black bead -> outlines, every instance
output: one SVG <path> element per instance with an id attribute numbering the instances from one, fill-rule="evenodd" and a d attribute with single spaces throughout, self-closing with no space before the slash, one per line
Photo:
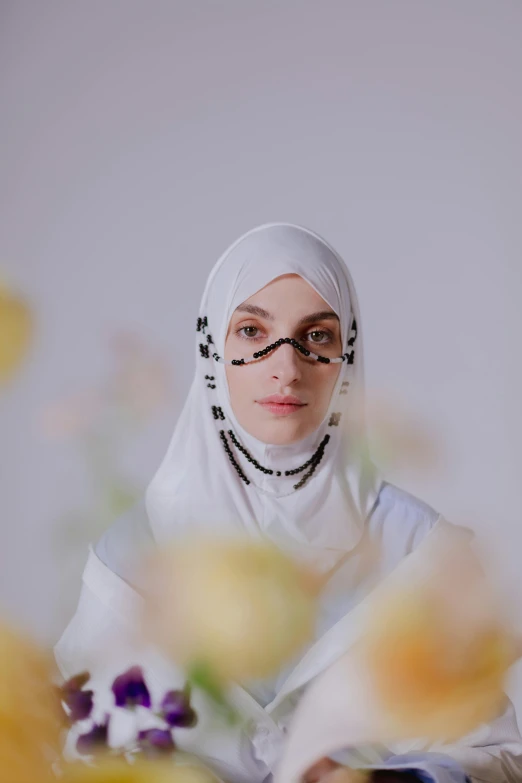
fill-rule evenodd
<path id="1" fill-rule="evenodd" d="M 298 489 L 306 483 L 308 479 L 312 476 L 320 462 L 324 454 L 325 447 L 331 437 L 327 433 L 324 437 L 312 457 L 300 467 L 293 469 L 284 471 L 284 476 L 289 476 L 294 475 L 310 468 L 303 476 L 299 482 L 294 485 L 294 489 Z M 237 439 L 233 431 L 229 428 L 228 433 L 233 443 L 236 447 L 246 458 L 248 462 L 265 475 L 274 475 L 274 471 L 259 464 Z M 247 485 L 251 483 L 247 478 L 234 457 L 226 438 L 224 430 L 220 430 L 220 435 L 226 452 L 237 473 L 240 477 Z M 221 409 L 216 406 L 212 406 L 221 413 L 221 417 L 224 418 Z M 276 476 L 281 476 L 281 471 L 276 471 Z"/>

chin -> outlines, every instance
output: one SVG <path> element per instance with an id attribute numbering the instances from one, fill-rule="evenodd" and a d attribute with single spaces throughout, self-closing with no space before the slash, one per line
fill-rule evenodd
<path id="1" fill-rule="evenodd" d="M 254 436 L 268 445 L 291 445 L 298 442 L 306 437 L 312 432 L 314 428 L 310 426 L 306 426 L 303 422 L 298 423 L 287 420 L 285 421 L 280 419 L 265 423 L 257 428 L 257 434 Z"/>

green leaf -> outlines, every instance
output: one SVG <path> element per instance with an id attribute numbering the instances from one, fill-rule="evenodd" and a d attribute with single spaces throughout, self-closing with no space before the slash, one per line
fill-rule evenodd
<path id="1" fill-rule="evenodd" d="M 204 662 L 199 661 L 191 665 L 188 670 L 188 685 L 199 689 L 205 693 L 217 709 L 218 714 L 231 725 L 237 724 L 239 720 L 239 716 L 236 710 L 232 706 L 227 699 L 223 685 L 210 666 Z"/>

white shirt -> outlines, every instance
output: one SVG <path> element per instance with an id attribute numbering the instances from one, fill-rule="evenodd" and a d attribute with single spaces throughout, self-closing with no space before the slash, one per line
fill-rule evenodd
<path id="1" fill-rule="evenodd" d="M 408 555 L 412 554 L 427 534 L 446 522 L 429 506 L 394 486 L 384 483 L 359 545 L 349 553 L 327 585 L 323 596 L 315 641 L 306 652 L 270 681 L 251 683 L 246 688 L 234 687 L 232 696 L 237 708 L 246 720 L 244 729 L 214 726 L 204 700 L 194 693 L 194 705 L 200 719 L 197 729 L 178 730 L 176 740 L 179 747 L 196 753 L 219 774 L 233 783 L 260 783 L 274 770 L 284 745 L 284 734 L 302 690 L 310 681 L 339 657 L 350 643 L 349 614 L 371 590 L 375 583 L 388 574 Z M 136 620 L 142 604 L 138 585 L 132 583 L 136 573 L 133 566 L 143 547 L 152 545 L 152 537 L 142 505 L 110 528 L 91 552 L 84 574 L 82 591 L 77 612 L 55 648 L 57 662 L 66 678 L 86 669 L 91 672 L 94 689 L 99 691 L 99 710 L 109 708 L 103 702 L 104 694 L 110 695 L 110 681 L 128 666 L 138 663 L 143 665 L 150 690 L 159 697 L 164 691 L 183 685 L 183 673 L 135 637 Z M 522 742 L 511 705 L 504 716 L 454 746 L 436 749 L 456 760 L 474 780 L 495 783 L 522 780 Z M 437 783 L 458 780 L 455 770 L 448 770 L 428 754 L 410 762 L 409 767 L 425 769 Z M 410 743 L 404 747 L 382 748 L 382 763 L 360 757 L 359 762 L 379 766 L 393 765 L 392 754 L 410 751 L 427 751 L 422 744 Z M 368 569 L 367 552 L 370 543 L 379 554 Z"/>

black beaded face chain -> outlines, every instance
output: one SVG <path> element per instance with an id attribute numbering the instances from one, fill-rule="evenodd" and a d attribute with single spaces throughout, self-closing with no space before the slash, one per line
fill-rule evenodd
<path id="1" fill-rule="evenodd" d="M 280 339 L 261 350 L 255 353 L 249 358 L 234 359 L 227 362 L 214 354 L 214 358 L 224 364 L 236 366 L 242 366 L 263 358 L 271 352 L 284 344 L 289 344 L 306 357 L 325 364 L 347 362 L 349 365 L 354 363 L 354 350 L 339 357 L 331 358 L 315 354 L 304 346 L 294 338 L 287 337 Z M 349 346 L 354 344 L 349 341 Z M 355 340 L 354 336 L 351 340 Z"/>
<path id="2" fill-rule="evenodd" d="M 348 345 L 352 348 L 351 352 L 335 358 L 322 357 L 310 351 L 293 338 L 283 338 L 255 353 L 249 358 L 234 360 L 226 362 L 216 353 L 211 354 L 215 361 L 229 365 L 242 366 L 262 358 L 285 343 L 289 344 L 306 357 L 325 364 L 346 362 L 351 366 L 354 362 L 354 345 L 357 334 L 357 325 L 354 318 Z M 299 467 L 284 471 L 285 477 L 291 476 L 307 471 L 297 483 L 293 485 L 294 490 L 301 488 L 312 476 L 322 460 L 326 446 L 330 439 L 330 435 L 326 434 L 312 456 Z M 238 462 L 235 458 L 228 442 L 225 430 L 220 430 L 219 435 L 226 454 L 241 480 L 247 485 L 251 483 Z M 233 444 L 257 470 L 268 475 L 273 475 L 274 471 L 261 465 L 239 442 L 233 431 L 229 429 L 228 434 Z M 206 343 L 200 343 L 199 348 L 201 356 L 206 359 L 210 358 L 209 346 L 214 344 L 211 335 L 206 333 L 208 326 L 207 317 L 198 318 L 197 325 L 197 331 L 206 335 Z M 225 416 L 220 406 L 211 406 L 214 419 L 225 421 Z M 338 426 L 341 414 L 336 412 L 330 416 L 329 426 Z M 215 389 L 214 376 L 205 375 L 205 380 L 210 381 L 206 386 L 211 389 Z M 276 476 L 281 476 L 283 471 L 275 471 Z"/>
<path id="3" fill-rule="evenodd" d="M 348 341 L 348 346 L 352 348 L 351 352 L 348 352 L 339 357 L 331 358 L 318 355 L 308 349 L 300 343 L 294 338 L 287 337 L 281 338 L 260 351 L 256 352 L 250 357 L 225 361 L 215 351 L 212 355 L 215 361 L 228 365 L 241 366 L 248 364 L 263 358 L 271 352 L 275 350 L 283 344 L 289 344 L 306 357 L 325 364 L 347 362 L 348 365 L 353 365 L 355 352 L 353 347 L 357 336 L 357 324 L 355 319 L 353 319 L 351 331 L 351 335 Z M 200 343 L 199 347 L 200 353 L 203 358 L 210 358 L 209 345 L 214 345 L 212 336 L 205 331 L 208 326 L 208 322 L 206 317 L 197 319 L 197 332 L 201 331 L 206 335 L 207 343 Z"/>

